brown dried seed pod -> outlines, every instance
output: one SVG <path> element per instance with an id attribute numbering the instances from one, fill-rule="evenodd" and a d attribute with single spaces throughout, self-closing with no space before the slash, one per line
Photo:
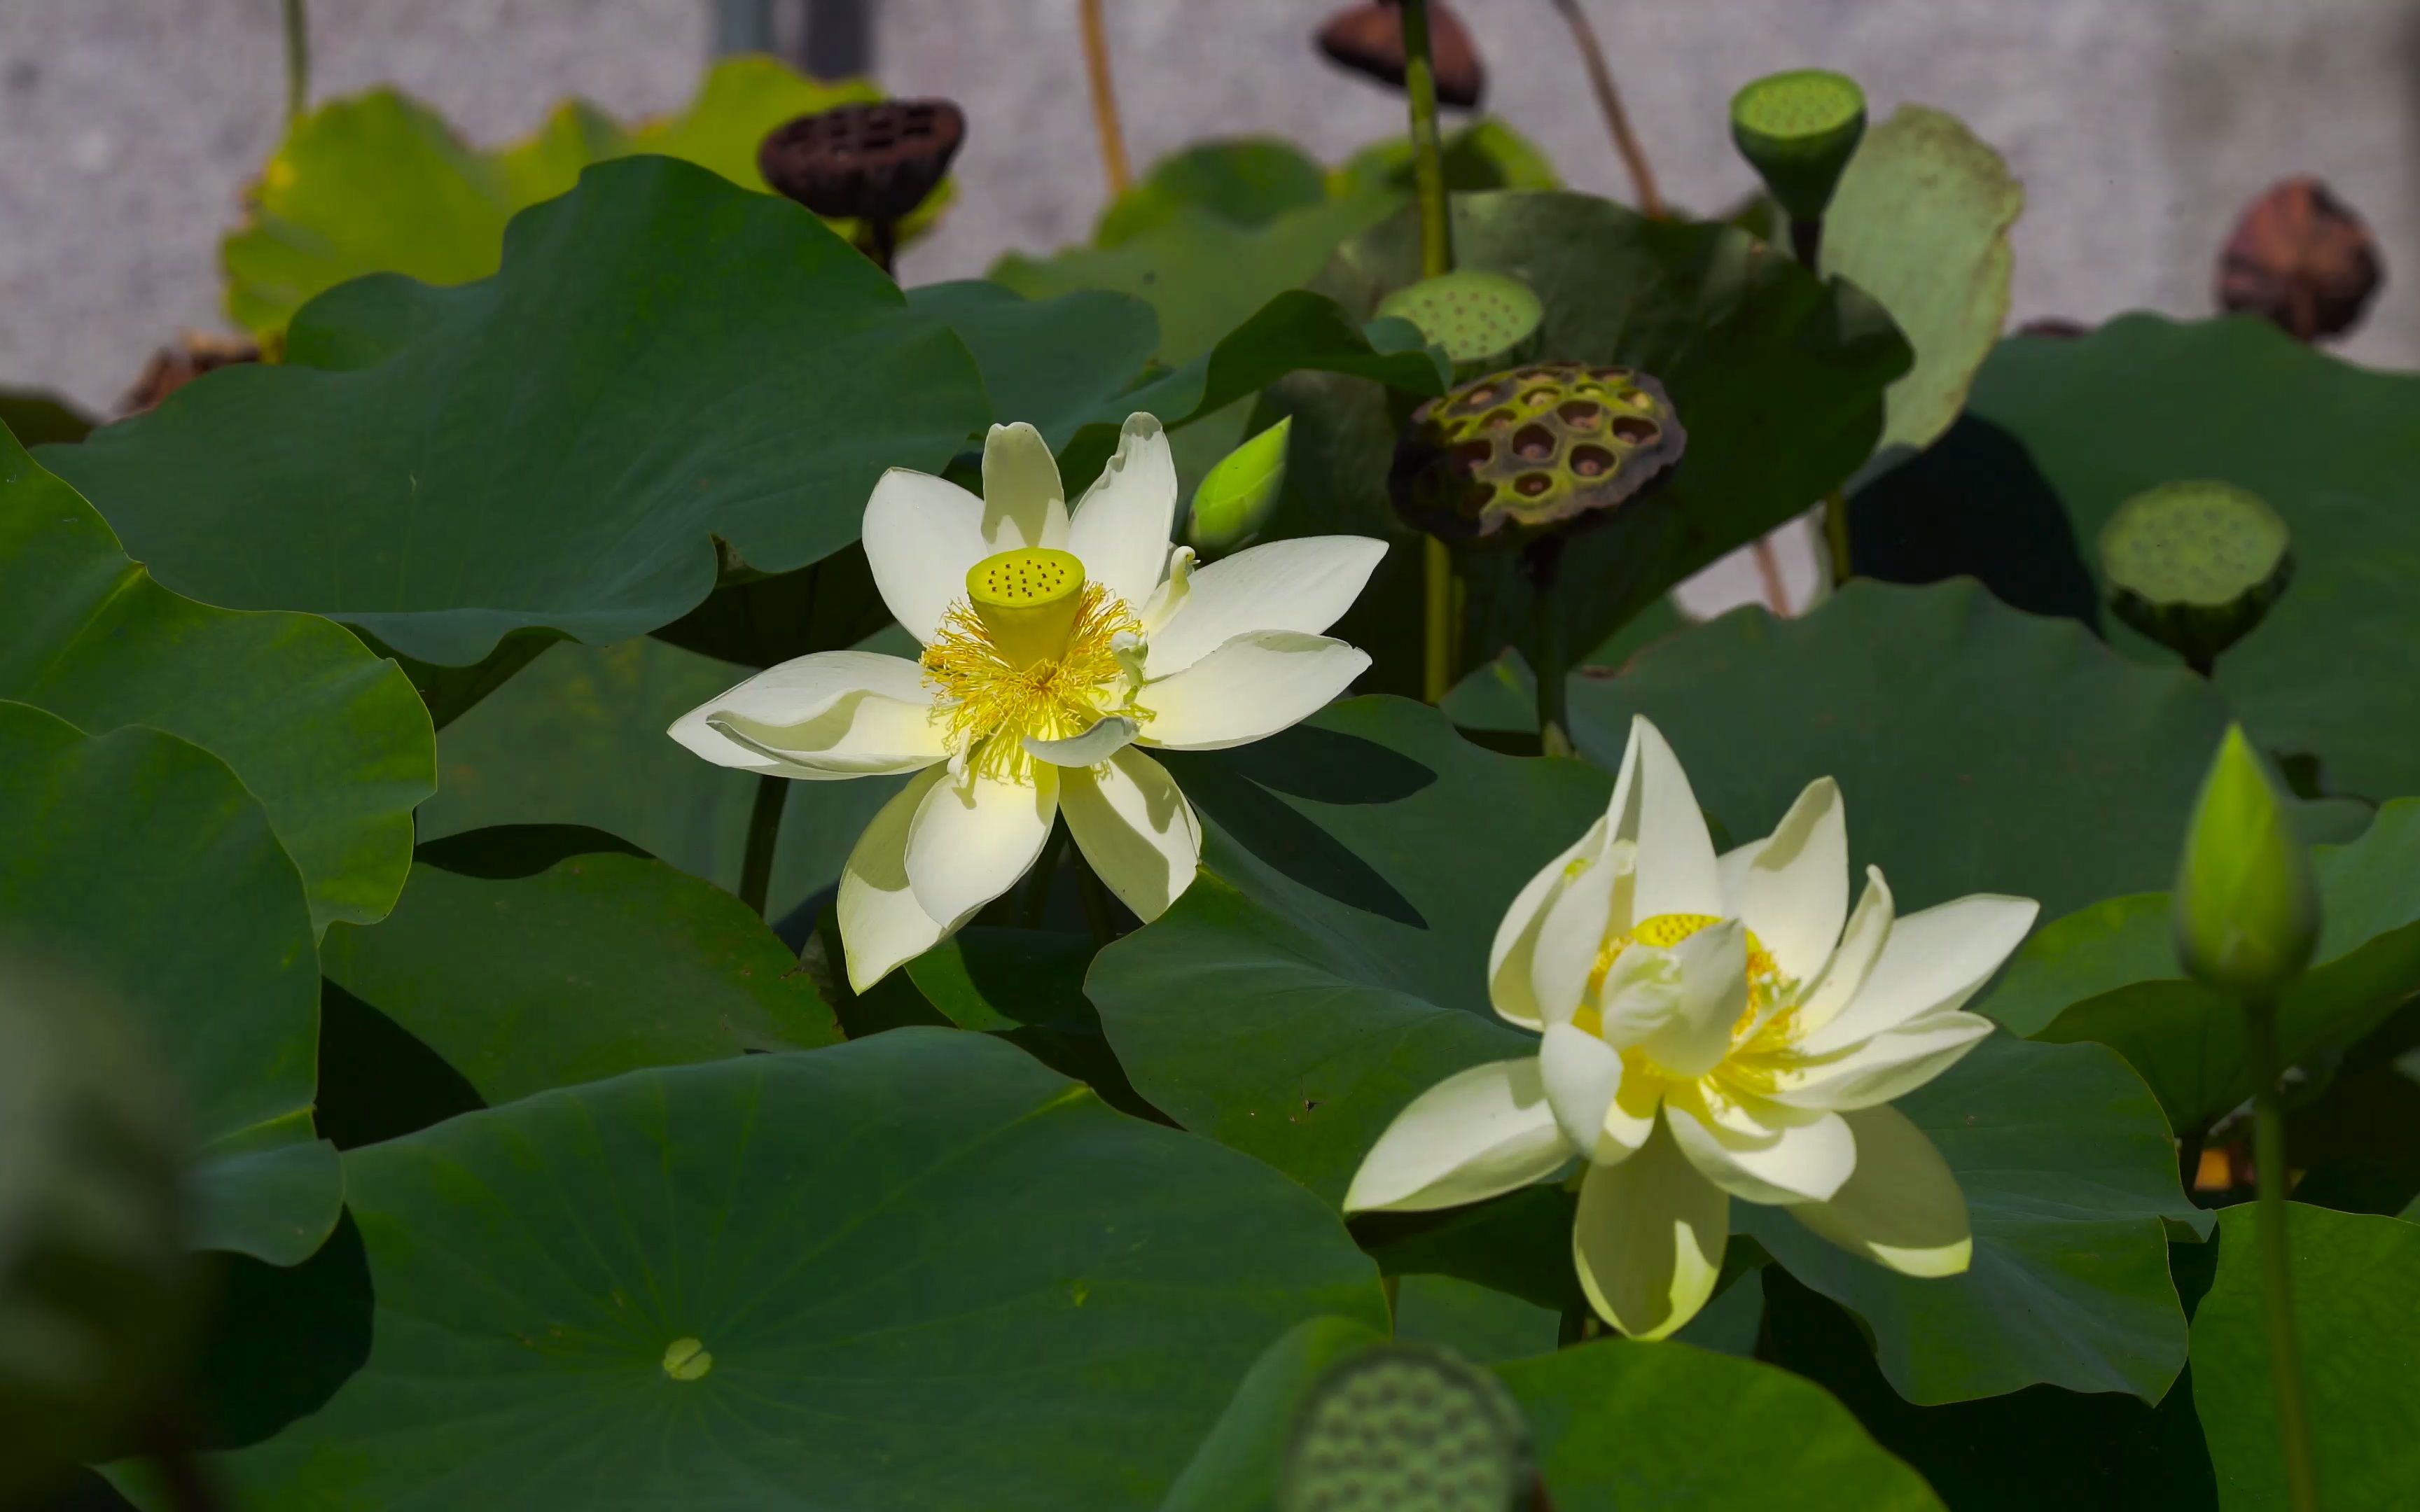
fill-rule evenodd
<path id="1" fill-rule="evenodd" d="M 1404 85 L 1406 56 L 1400 6 L 1390 0 L 1372 0 L 1331 15 L 1315 36 L 1315 43 L 1326 55 L 1342 67 L 1399 88 Z M 1466 27 L 1450 8 L 1435 0 L 1428 7 L 1431 53 L 1441 104 L 1476 109 L 1484 91 L 1484 70 Z"/>
<path id="2" fill-rule="evenodd" d="M 132 415 L 152 409 L 182 387 L 205 374 L 222 367 L 262 361 L 262 348 L 249 338 L 192 330 L 181 332 L 178 343 L 155 350 L 132 387 L 119 400 L 119 414 Z"/>
<path id="3" fill-rule="evenodd" d="M 769 186 L 821 216 L 891 224 L 907 216 L 939 185 L 965 137 L 965 118 L 957 104 L 934 98 L 850 104 L 793 119 L 768 133 L 757 153 L 760 171 Z"/>
<path id="4" fill-rule="evenodd" d="M 2315 177 L 2282 179 L 2251 202 L 2238 220 L 2219 260 L 2216 293 L 2219 305 L 2226 311 L 2260 315 L 2304 343 L 2343 333 L 2356 324 L 2383 278 L 2375 239 L 2362 219 Z"/>

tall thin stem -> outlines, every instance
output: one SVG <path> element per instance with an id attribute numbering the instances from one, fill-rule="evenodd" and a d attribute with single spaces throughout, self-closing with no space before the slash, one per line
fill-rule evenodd
<path id="1" fill-rule="evenodd" d="M 1103 0 L 1079 0 L 1079 22 L 1096 136 L 1109 194 L 1113 198 L 1123 193 L 1132 181 L 1113 85 L 1103 16 Z"/>
<path id="2" fill-rule="evenodd" d="M 1593 92 L 1616 148 L 1627 167 L 1641 212 L 1652 219 L 1664 219 L 1667 213 L 1652 171 L 1624 111 L 1605 54 L 1594 29 L 1577 0 L 1554 0 L 1568 24 L 1586 68 Z"/>
<path id="3" fill-rule="evenodd" d="M 1426 0 L 1400 0 L 1405 52 L 1405 86 L 1408 99 L 1423 277 L 1437 277 L 1453 270 L 1451 228 L 1437 122 L 1438 109 Z M 1452 684 L 1455 636 L 1452 611 L 1454 566 L 1450 551 L 1442 540 L 1433 536 L 1425 542 L 1424 571 L 1423 698 L 1432 704 L 1441 702 Z"/>
<path id="4" fill-rule="evenodd" d="M 749 820 L 744 847 L 738 896 L 751 910 L 761 917 L 766 914 L 771 876 L 783 810 L 791 779 L 774 774 L 760 774 Z"/>
<path id="5" fill-rule="evenodd" d="M 1850 579 L 1854 574 L 1848 511 L 1844 491 L 1836 487 L 1827 494 L 1823 501 L 1824 536 L 1830 563 L 1832 581 L 1836 586 Z"/>
<path id="6" fill-rule="evenodd" d="M 2257 1084 L 2255 1100 L 2256 1193 L 2263 1320 L 2272 1375 L 2290 1512 L 2317 1512 L 2319 1505 L 2314 1455 L 2294 1321 L 2287 1190 L 2288 1180 L 2273 999 L 2247 1000 L 2248 1047 Z"/>
<path id="7" fill-rule="evenodd" d="M 1566 758 L 1575 754 L 1566 708 L 1567 682 L 1567 654 L 1557 590 L 1563 539 L 1547 535 L 1525 548 L 1524 564 L 1532 585 L 1536 696 L 1542 755 Z"/>
<path id="8" fill-rule="evenodd" d="M 309 96 L 309 53 L 306 0 L 282 0 L 287 90 L 287 116 L 289 127 L 300 120 L 307 111 Z"/>

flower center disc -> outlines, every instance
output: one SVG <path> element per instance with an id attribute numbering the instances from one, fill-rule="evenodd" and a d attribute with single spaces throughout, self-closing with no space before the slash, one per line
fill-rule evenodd
<path id="1" fill-rule="evenodd" d="M 1065 649 L 1084 597 L 1085 573 L 1081 561 L 1069 551 L 1029 547 L 996 554 L 976 563 L 966 576 L 970 602 L 1001 656 L 1016 671 L 1059 657 Z"/>

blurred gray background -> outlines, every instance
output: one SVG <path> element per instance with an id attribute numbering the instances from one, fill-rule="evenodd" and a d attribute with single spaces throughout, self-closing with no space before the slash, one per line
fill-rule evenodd
<path id="1" fill-rule="evenodd" d="M 2345 353 L 2376 365 L 2420 366 L 2420 4 L 2382 0 L 1587 0 L 1668 196 L 1703 209 L 1726 205 L 1752 184 L 1726 140 L 1724 103 L 1738 84 L 1776 68 L 1821 63 L 1858 76 L 1879 118 L 1903 100 L 1948 108 L 2006 153 L 2029 194 L 2017 232 L 2015 319 L 2055 315 L 2092 320 L 2129 307 L 2207 313 L 2216 252 L 2241 203 L 2280 175 L 2316 172 L 2371 222 L 2384 249 L 2388 285 Z M 152 349 L 185 327 L 220 326 L 215 244 L 280 131 L 283 83 L 277 0 L 0 0 L 0 384 L 55 387 L 96 409 L 113 405 Z M 776 0 L 775 43 L 831 65 L 861 54 L 893 92 L 955 97 L 971 118 L 956 205 L 936 236 L 903 259 L 908 282 L 979 274 L 1002 250 L 1045 250 L 1085 237 L 1103 199 L 1071 0 Z M 325 98 L 389 81 L 430 102 L 477 141 L 527 132 L 557 98 L 578 92 L 625 116 L 678 108 L 740 9 L 707 0 L 312 0 L 315 95 Z M 1310 49 L 1308 35 L 1339 0 L 1106 0 L 1119 90 L 1136 168 L 1187 141 L 1216 133 L 1279 133 L 1328 159 L 1404 127 L 1400 98 L 1335 72 Z M 1490 69 L 1491 108 L 1541 144 L 1575 187 L 1628 196 L 1561 23 L 1545 0 L 1459 0 Z"/>

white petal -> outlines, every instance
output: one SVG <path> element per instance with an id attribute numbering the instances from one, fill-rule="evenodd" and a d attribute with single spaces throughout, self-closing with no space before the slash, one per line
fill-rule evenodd
<path id="1" fill-rule="evenodd" d="M 1967 1209 L 1954 1175 L 1929 1138 L 1895 1108 L 1874 1107 L 1845 1115 L 1856 1145 L 1855 1173 L 1828 1202 L 1792 1206 L 1788 1211 L 1810 1230 L 1839 1246 L 1911 1276 L 1935 1278 L 1963 1273 L 1971 1261 L 1972 1242 Z"/>
<path id="2" fill-rule="evenodd" d="M 938 764 L 912 779 L 879 810 L 859 839 L 845 865 L 835 903 L 851 990 L 862 993 L 901 964 L 925 952 L 948 932 L 921 908 L 908 881 L 905 855 L 913 816 L 929 791 L 947 775 Z"/>
<path id="3" fill-rule="evenodd" d="M 1832 1022 L 1854 999 L 1885 946 L 1894 921 L 1894 898 L 1879 868 L 1868 866 L 1866 886 L 1834 952 L 1818 977 L 1804 989 L 1795 1015 L 1796 1032 L 1802 1040 Z"/>
<path id="4" fill-rule="evenodd" d="M 1038 431 L 1028 423 L 1018 422 L 1004 425 L 994 424 L 986 437 L 982 462 L 984 487 L 981 528 L 988 555 L 1021 548 L 1062 548 L 1067 544 L 1069 526 L 1062 482 L 1054 457 Z"/>
<path id="5" fill-rule="evenodd" d="M 1679 988 L 1672 1011 L 1666 1022 L 1637 1042 L 1648 1057 L 1664 1069 L 1684 1077 L 1701 1075 L 1720 1064 L 1729 1049 L 1732 1029 L 1747 1008 L 1745 931 L 1740 920 L 1730 919 L 1707 927 L 1668 949 L 1677 973 Z M 1608 1004 L 1607 1037 L 1621 1042 L 1628 1038 L 1615 1034 Z"/>
<path id="6" fill-rule="evenodd" d="M 1175 546 L 1171 548 L 1166 565 L 1165 576 L 1147 602 L 1138 608 L 1137 612 L 1146 639 L 1155 636 L 1174 618 L 1189 598 L 1191 578 L 1196 568 L 1196 554 L 1190 547 Z"/>
<path id="7" fill-rule="evenodd" d="M 719 764 L 808 780 L 915 771 L 948 754 L 931 717 L 932 693 L 918 664 L 897 657 L 852 650 L 814 654 L 768 668 L 685 714 L 668 732 L 678 744 Z"/>
<path id="8" fill-rule="evenodd" d="M 1101 765 L 1068 768 L 1061 773 L 1060 804 L 1075 841 L 1099 878 L 1144 922 L 1156 919 L 1192 884 L 1199 868 L 1201 829 L 1191 806 L 1165 768 L 1140 750 L 1125 748 Z"/>
<path id="9" fill-rule="evenodd" d="M 1559 1125 L 1570 1146 L 1594 1164 L 1612 1164 L 1630 1157 L 1653 1131 L 1653 1114 L 1661 1089 L 1627 1073 L 1620 1054 L 1596 1037 L 1566 1023 L 1547 1026 L 1538 1053 L 1543 1080 Z"/>
<path id="10" fill-rule="evenodd" d="M 1171 447 L 1156 416 L 1138 412 L 1125 422 L 1117 450 L 1077 506 L 1069 527 L 1068 547 L 1083 563 L 1088 579 L 1101 583 L 1137 609 L 1148 603 L 1159 582 L 1171 552 L 1171 536 L 1178 498 L 1178 481 Z"/>
<path id="11" fill-rule="evenodd" d="M 1590 1165 L 1582 1183 L 1574 1229 L 1574 1257 L 1581 1286 L 1597 1313 L 1624 1335 L 1640 1339 L 1661 1339 L 1683 1326 L 1706 1302 L 1717 1281 L 1727 1242 L 1729 1199 L 1683 1157 L 1668 1133 L 1659 1130 L 1633 1158 L 1614 1165 Z"/>
<path id="12" fill-rule="evenodd" d="M 1773 1096 L 1796 1106 L 1846 1112 L 1888 1103 L 1931 1081 L 1966 1055 L 1993 1030 L 1992 1021 L 1970 1014 L 1955 1011 L 1927 1015 L 1878 1034 L 1812 1065 L 1780 1073 Z"/>
<path id="13" fill-rule="evenodd" d="M 1491 1000 L 1499 1015 L 1525 1027 L 1541 1030 L 1546 1026 L 1530 979 L 1534 953 L 1547 908 L 1563 888 L 1601 853 L 1608 827 L 1601 818 L 1575 843 L 1543 867 L 1520 890 L 1499 924 L 1492 944 L 1488 969 Z"/>
<path id="14" fill-rule="evenodd" d="M 985 504 L 972 494 L 944 479 L 903 469 L 892 469 L 879 479 L 867 503 L 861 534 L 873 579 L 892 617 L 922 642 L 931 642 L 948 605 L 966 595 L 966 572 L 993 551 L 983 532 Z"/>
<path id="15" fill-rule="evenodd" d="M 1684 771 L 1658 729 L 1642 716 L 1637 716 L 1608 809 L 1616 839 L 1633 841 L 1637 847 L 1636 882 L 1624 910 L 1617 899 L 1616 929 L 1626 930 L 1643 919 L 1668 914 L 1721 915 L 1722 900 L 1718 868 L 1708 831 Z"/>
<path id="16" fill-rule="evenodd" d="M 1154 716 L 1143 727 L 1142 744 L 1172 749 L 1215 749 L 1248 744 L 1296 724 L 1342 693 L 1371 662 L 1367 654 L 1342 641 L 1282 629 L 1236 637 L 1180 673 L 1145 687 L 1135 701 Z"/>
<path id="17" fill-rule="evenodd" d="M 1059 769 L 1037 763 L 1030 784 L 995 779 L 970 771 L 933 785 L 917 810 L 907 841 L 906 869 L 918 902 L 927 914 L 953 932 L 978 909 L 1011 887 L 1038 856 L 1056 814 Z"/>
<path id="18" fill-rule="evenodd" d="M 1325 536 L 1290 539 L 1254 547 L 1191 573 L 1185 595 L 1162 626 L 1150 634 L 1145 676 L 1156 680 L 1191 665 L 1234 636 L 1260 630 L 1280 629 L 1322 634 L 1349 609 L 1388 548 L 1384 541 L 1354 536 Z"/>
<path id="19" fill-rule="evenodd" d="M 1427 1211 L 1479 1201 L 1546 1178 L 1572 1157 L 1550 1111 L 1535 1056 L 1471 1067 L 1430 1088 L 1399 1113 L 1362 1161 L 1344 1201 L 1344 1211 Z"/>
<path id="20" fill-rule="evenodd" d="M 1824 1055 L 1917 1018 L 1961 1008 L 1993 974 L 2025 936 L 2039 910 L 2033 900 L 1988 895 L 1973 895 L 1895 919 L 1878 959 L 1853 997 L 1831 1021 L 1805 1035 L 1798 1047 L 1807 1055 Z"/>
<path id="21" fill-rule="evenodd" d="M 1546 1023 L 1568 1022 L 1584 998 L 1620 900 L 1628 895 L 1635 847 L 1612 838 L 1608 819 L 1603 845 L 1578 872 L 1547 899 L 1532 948 L 1531 984 L 1539 1013 Z"/>
<path id="22" fill-rule="evenodd" d="M 1062 767 L 1089 767 L 1107 761 L 1134 742 L 1140 728 L 1135 720 L 1122 716 L 1111 716 L 1101 718 L 1080 734 L 1055 739 L 1024 737 L 1021 748 L 1038 759 Z"/>
<path id="23" fill-rule="evenodd" d="M 1772 835 L 1757 848 L 1741 879 L 1736 912 L 1787 977 L 1808 981 L 1823 967 L 1839 937 L 1848 909 L 1848 856 L 1843 807 L 1838 786 L 1829 777 L 1808 784 Z"/>
<path id="24" fill-rule="evenodd" d="M 1722 1111 L 1729 1117 L 1715 1118 L 1694 1088 L 1668 1096 L 1665 1113 L 1680 1149 L 1703 1176 L 1734 1196 L 1766 1205 L 1829 1199 L 1848 1180 L 1856 1162 L 1855 1145 L 1847 1124 L 1838 1114 L 1804 1112 L 1776 1104 L 1743 1108 L 1736 1103 Z M 1742 1134 L 1743 1125 L 1757 1131 Z"/>

